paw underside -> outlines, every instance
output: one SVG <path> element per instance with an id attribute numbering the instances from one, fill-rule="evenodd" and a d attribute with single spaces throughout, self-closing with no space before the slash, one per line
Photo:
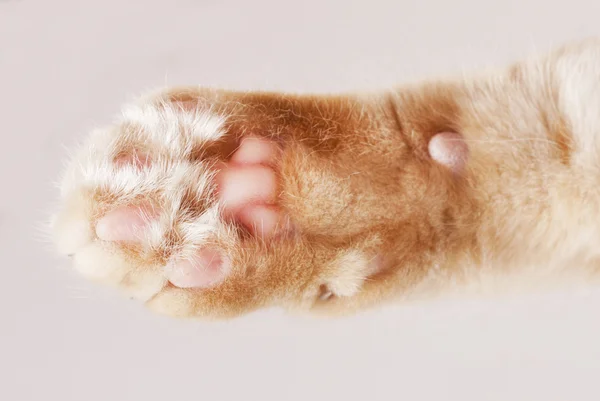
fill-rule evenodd
<path id="1" fill-rule="evenodd" d="M 70 163 L 61 185 L 63 206 L 53 223 L 56 242 L 61 252 L 72 256 L 75 269 L 88 278 L 117 287 L 160 313 L 185 317 L 228 317 L 261 307 L 277 305 L 308 310 L 337 298 L 352 298 L 380 273 L 385 260 L 381 251 L 387 240 L 377 228 L 384 219 L 372 223 L 373 216 L 356 217 L 357 196 L 367 209 L 374 201 L 369 196 L 357 194 L 352 169 L 343 165 L 344 160 L 357 159 L 346 142 L 338 114 L 357 108 L 351 104 L 320 112 L 320 119 L 313 119 L 306 106 L 283 99 L 275 106 L 272 97 L 250 98 L 200 90 L 171 90 L 149 96 L 123 110 L 123 117 L 111 127 L 95 131 Z M 379 215 L 385 215 L 388 210 L 378 210 Z"/>

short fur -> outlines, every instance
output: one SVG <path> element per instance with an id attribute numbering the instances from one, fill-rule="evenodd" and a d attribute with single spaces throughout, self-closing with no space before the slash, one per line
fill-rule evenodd
<path id="1" fill-rule="evenodd" d="M 348 313 L 392 299 L 422 299 L 440 295 L 522 290 L 589 283 L 600 278 L 600 98 L 600 40 L 589 40 L 493 73 L 467 79 L 426 82 L 372 94 L 328 96 L 301 96 L 273 93 L 237 93 L 191 87 L 161 90 L 124 109 L 122 117 L 113 126 L 95 132 L 70 165 L 62 184 L 64 207 L 55 220 L 56 242 L 63 253 L 74 255 L 75 268 L 88 277 L 120 287 L 158 312 L 183 317 L 229 317 L 267 306 L 282 306 L 292 309 Z M 281 143 L 283 151 L 278 167 L 280 178 L 280 206 L 288 212 L 300 235 L 266 241 L 250 237 L 221 219 L 212 181 L 215 164 L 228 157 L 244 135 L 263 135 Z M 222 248 L 233 262 L 231 273 L 221 285 L 206 289 L 180 289 L 166 282 L 163 266 L 190 255 L 197 248 L 208 244 Z M 95 220 L 117 205 L 151 202 L 163 210 L 141 245 L 120 245 L 99 241 L 94 233 Z M 458 177 L 431 159 L 427 151 L 428 140 L 441 131 L 459 132 L 471 149 L 467 167 Z M 115 162 L 121 155 L 131 157 L 132 152 L 143 152 L 157 161 L 142 171 Z"/>

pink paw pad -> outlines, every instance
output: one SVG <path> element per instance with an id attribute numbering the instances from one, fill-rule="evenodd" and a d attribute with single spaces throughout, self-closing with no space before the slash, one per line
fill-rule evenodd
<path id="1" fill-rule="evenodd" d="M 174 285 L 181 288 L 205 288 L 213 286 L 223 281 L 229 272 L 230 268 L 230 262 L 228 258 L 222 255 L 220 251 L 209 248 L 204 248 L 195 253 L 192 258 L 178 262 L 173 265 L 166 268 L 167 276 L 170 282 Z"/>
<path id="2" fill-rule="evenodd" d="M 216 176 L 218 198 L 226 218 L 243 225 L 253 235 L 265 238 L 274 236 L 283 226 L 284 217 L 280 209 L 276 206 L 277 196 L 277 175 L 273 169 L 279 149 L 275 143 L 261 138 L 245 138 L 227 164 L 226 162 Z M 216 285 L 224 280 L 230 271 L 230 260 L 218 249 L 206 247 L 200 249 L 191 257 L 180 260 L 164 269 L 171 284 L 181 288 L 205 288 Z M 131 242 L 140 241 L 145 227 L 159 213 L 148 206 L 124 206 L 116 209 L 108 213 L 97 222 L 96 233 L 100 240 Z M 152 162 L 147 157 L 136 155 L 134 164 L 141 167 Z M 114 162 L 119 165 L 129 162 L 120 158 Z"/>
<path id="3" fill-rule="evenodd" d="M 466 166 L 469 156 L 469 149 L 467 144 L 462 135 L 452 132 L 443 132 L 435 135 L 430 141 L 428 146 L 429 154 L 433 160 L 449 169 L 454 173 L 461 173 Z"/>

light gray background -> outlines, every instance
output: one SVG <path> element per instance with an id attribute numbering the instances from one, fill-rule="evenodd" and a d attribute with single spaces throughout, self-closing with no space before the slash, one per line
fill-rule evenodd
<path id="1" fill-rule="evenodd" d="M 201 84 L 234 88 L 322 91 L 374 88 L 406 80 L 500 64 L 571 39 L 600 34 L 600 2 L 593 0 L 547 1 L 502 0 L 498 1 L 339 0 L 255 1 L 145 0 L 0 0 L 0 183 L 0 245 L 2 274 L 0 281 L 0 400 L 103 400 L 439 400 L 600 400 L 600 292 L 554 294 L 489 301 L 467 301 L 416 306 L 394 306 L 332 322 L 286 316 L 278 311 L 264 311 L 239 320 L 216 324 L 186 323 L 153 316 L 138 305 L 80 279 L 43 242 L 38 223 L 51 211 L 58 194 L 52 184 L 60 170 L 66 145 L 72 145 L 92 127 L 108 121 L 124 100 L 141 91 L 161 84 Z"/>

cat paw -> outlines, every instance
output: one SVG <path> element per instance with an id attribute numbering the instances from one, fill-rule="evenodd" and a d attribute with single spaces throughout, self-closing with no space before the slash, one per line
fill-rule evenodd
<path id="1" fill-rule="evenodd" d="M 194 89 L 175 89 L 157 93 L 125 108 L 117 124 L 94 132 L 69 165 L 61 186 L 63 205 L 53 223 L 56 245 L 63 254 L 71 255 L 75 269 L 87 278 L 121 288 L 128 296 L 139 299 L 158 312 L 185 317 L 229 317 L 267 306 L 318 310 L 322 306 L 348 308 L 371 304 L 427 273 L 422 267 L 433 249 L 441 249 L 454 233 L 447 228 L 449 221 L 461 222 L 458 177 L 464 169 L 467 151 L 460 136 L 451 133 L 415 135 L 414 131 L 403 132 L 385 107 L 385 98 L 372 100 L 347 97 L 297 97 L 272 94 L 244 94 Z"/>
<path id="2" fill-rule="evenodd" d="M 162 95 L 126 108 L 120 121 L 111 127 L 94 132 L 88 142 L 71 162 L 62 182 L 63 208 L 54 218 L 55 241 L 61 253 L 72 256 L 75 269 L 85 277 L 120 288 L 129 296 L 143 301 L 154 310 L 176 316 L 229 316 L 267 305 L 294 301 L 308 303 L 330 297 L 332 290 L 349 292 L 341 280 L 326 288 L 327 278 L 315 280 L 314 260 L 325 264 L 339 256 L 330 249 L 308 248 L 290 214 L 281 204 L 283 141 L 239 130 L 231 122 L 231 112 L 217 111 L 202 98 L 180 101 L 166 98 Z M 347 287 L 357 286 L 350 272 Z M 365 260 L 365 271 L 374 268 Z"/>

